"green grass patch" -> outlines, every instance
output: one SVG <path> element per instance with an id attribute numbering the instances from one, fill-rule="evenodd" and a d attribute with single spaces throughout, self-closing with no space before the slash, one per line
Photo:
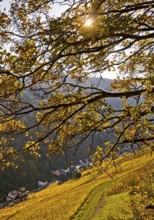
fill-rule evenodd
<path id="1" fill-rule="evenodd" d="M 96 220 L 107 220 L 111 219 L 122 220 L 128 220 L 133 219 L 133 213 L 131 207 L 130 201 L 129 194 L 128 192 L 124 192 L 122 193 L 121 193 L 105 197 L 104 200 L 104 205 L 99 213 L 93 218 L 91 219 Z"/>

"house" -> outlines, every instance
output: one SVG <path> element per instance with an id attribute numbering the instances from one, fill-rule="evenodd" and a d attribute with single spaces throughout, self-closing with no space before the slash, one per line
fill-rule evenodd
<path id="1" fill-rule="evenodd" d="M 48 182 L 47 181 L 43 182 L 44 181 L 38 181 L 38 185 L 39 189 L 44 189 L 48 184 Z"/>
<path id="2" fill-rule="evenodd" d="M 92 160 L 90 158 L 86 158 L 85 160 L 85 164 L 89 167 L 92 167 Z"/>
<path id="3" fill-rule="evenodd" d="M 10 191 L 7 196 L 6 199 L 6 200 L 8 203 L 8 205 L 13 205 L 18 203 L 26 199 L 27 199 L 27 197 L 29 193 L 29 191 L 27 191 L 25 187 L 22 187 L 17 190 L 11 191 Z"/>
<path id="4" fill-rule="evenodd" d="M 16 199 L 18 195 L 18 193 L 15 189 L 14 191 L 10 191 L 7 196 L 6 201 L 8 202 L 12 201 Z"/>
<path id="5" fill-rule="evenodd" d="M 60 174 L 61 174 L 59 170 L 55 170 L 57 171 L 52 171 L 52 175 L 53 174 L 56 176 L 60 176 Z"/>

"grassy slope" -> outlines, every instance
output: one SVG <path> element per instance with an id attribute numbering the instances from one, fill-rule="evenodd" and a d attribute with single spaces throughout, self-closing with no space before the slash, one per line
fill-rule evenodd
<path id="1" fill-rule="evenodd" d="M 99 219 L 105 220 L 108 218 L 109 214 L 118 219 L 131 219 L 132 214 L 132 210 L 130 208 L 130 203 L 128 194 L 127 189 L 128 191 L 128 187 L 126 187 L 131 179 L 132 175 L 134 179 L 134 172 L 145 166 L 148 163 L 154 159 L 154 155 L 150 156 L 147 152 L 142 154 L 134 156 L 135 155 L 130 155 L 124 158 L 120 159 L 117 160 L 117 164 L 120 165 L 118 173 L 114 176 L 113 180 L 109 182 L 105 181 L 104 184 L 103 183 L 101 187 L 95 187 L 94 191 L 96 192 L 96 193 L 91 194 L 75 216 L 74 219 L 77 220 L 97 220 L 95 219 L 101 220 Z M 114 189 L 114 191 L 118 194 L 116 195 L 107 196 L 110 190 L 114 185 L 119 186 L 120 189 L 123 188 L 124 193 L 120 193 L 116 192 L 118 190 Z M 125 213 L 125 218 L 123 218 L 123 214 L 119 215 L 121 213 Z M 122 203 L 123 212 L 120 208 Z M 100 192 L 98 193 L 97 194 L 97 189 Z M 103 206 L 100 209 L 99 206 Z M 123 201 L 125 200 L 126 202 Z"/>
<path id="2" fill-rule="evenodd" d="M 116 175 L 112 181 L 105 173 L 100 176 L 94 177 L 91 173 L 87 176 L 83 176 L 81 179 L 67 182 L 64 184 L 58 186 L 56 185 L 52 185 L 45 189 L 37 193 L 29 195 L 28 200 L 12 207 L 5 208 L 0 210 L 0 220 L 5 220 L 9 219 L 16 220 L 29 220 L 27 219 L 40 220 L 63 220 L 71 219 L 80 220 L 101 219 L 105 220 L 110 213 L 114 214 L 114 212 L 117 217 L 119 211 L 122 204 L 124 205 L 123 201 L 125 200 L 127 204 L 125 208 L 128 208 L 129 200 L 128 193 L 126 192 L 115 195 L 111 195 L 107 196 L 109 190 L 115 182 L 119 182 L 139 168 L 144 166 L 150 161 L 154 159 L 154 156 L 145 153 L 139 156 L 133 156 L 131 155 L 121 159 L 117 160 L 117 164 L 120 164 L 119 171 Z M 115 176 L 115 168 L 111 168 L 110 173 Z M 125 214 L 126 218 L 128 214 L 128 220 L 132 213 L 131 209 L 130 212 Z M 102 204 L 102 208 L 98 208 L 98 204 Z"/>

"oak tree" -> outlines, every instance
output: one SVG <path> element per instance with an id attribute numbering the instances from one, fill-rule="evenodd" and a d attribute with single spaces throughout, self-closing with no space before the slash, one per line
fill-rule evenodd
<path id="1" fill-rule="evenodd" d="M 57 3 L 53 0 L 13 0 L 9 13 L 1 12 L 0 17 L 0 104 L 1 136 L 13 133 L 17 135 L 22 133 L 29 135 L 30 139 L 18 152 L 38 148 L 39 143 L 48 145 L 50 152 L 62 153 L 70 148 L 77 147 L 90 136 L 97 134 L 113 133 L 115 138 L 110 143 L 106 143 L 106 158 L 113 150 L 117 152 L 126 146 L 132 147 L 137 146 L 141 147 L 148 146 L 153 147 L 154 137 L 154 64 L 154 1 L 150 0 L 83 0 L 71 1 L 61 0 Z M 100 86 L 106 73 L 112 75 L 115 71 L 117 75 L 110 87 L 105 89 Z M 122 103 L 121 108 L 115 108 L 107 102 L 111 98 L 117 100 L 119 97 Z M 57 8 L 64 8 L 63 13 L 58 16 L 52 14 L 52 9 L 55 4 L 58 4 Z M 21 124 L 25 122 L 25 117 L 31 117 L 31 122 L 22 126 L 19 130 L 13 123 L 20 121 Z M 13 152 L 9 152 L 6 156 L 0 155 L 1 159 L 6 160 Z M 93 82 L 93 76 L 98 78 L 97 84 Z M 34 100 L 27 98 L 27 94 L 31 94 Z M 2 141 L 0 149 L 3 149 Z"/>

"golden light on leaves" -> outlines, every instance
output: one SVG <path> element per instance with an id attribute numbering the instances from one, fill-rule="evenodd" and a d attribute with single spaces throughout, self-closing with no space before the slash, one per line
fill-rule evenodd
<path id="1" fill-rule="evenodd" d="M 93 22 L 94 21 L 90 18 L 88 18 L 87 20 L 86 18 L 85 25 L 85 26 L 90 27 L 92 26 Z"/>

